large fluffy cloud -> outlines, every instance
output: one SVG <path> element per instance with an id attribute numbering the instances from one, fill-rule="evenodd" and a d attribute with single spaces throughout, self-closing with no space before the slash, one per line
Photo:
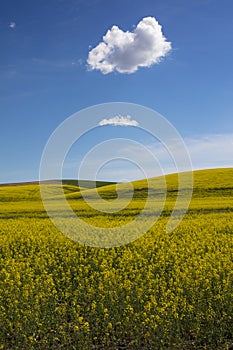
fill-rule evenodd
<path id="1" fill-rule="evenodd" d="M 154 17 L 145 17 L 137 25 L 133 32 L 125 32 L 115 25 L 109 30 L 107 32 L 102 41 L 94 48 L 90 50 L 87 61 L 88 65 L 91 70 L 95 69 L 100 70 L 104 75 L 115 71 L 122 73 L 133 73 L 140 67 L 149 67 L 155 63 L 159 63 L 162 57 L 166 56 L 171 49 L 171 43 L 167 41 L 162 32 L 162 27 Z"/>

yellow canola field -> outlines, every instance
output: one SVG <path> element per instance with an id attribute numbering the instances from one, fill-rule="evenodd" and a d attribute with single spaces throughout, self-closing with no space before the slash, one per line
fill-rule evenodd
<path id="1" fill-rule="evenodd" d="M 101 349 L 107 350 L 128 349 L 136 350 L 191 349 L 230 349 L 233 344 L 233 175 L 233 169 L 218 169 L 194 172 L 195 179 L 193 198 L 186 216 L 173 233 L 169 234 L 165 230 L 176 196 L 175 189 L 177 185 L 175 175 L 167 175 L 168 191 L 167 199 L 162 214 L 156 224 L 138 240 L 124 246 L 103 249 L 90 247 L 74 242 L 60 232 L 49 219 L 40 200 L 38 185 L 0 187 L 0 349 L 76 349 L 80 350 Z M 145 182 L 141 181 L 133 183 L 136 195 L 128 207 L 117 214 L 102 214 L 91 208 L 80 198 L 79 190 L 64 184 L 65 193 L 77 215 L 93 225 L 106 227 L 122 225 L 131 220 L 140 212 L 146 197 Z M 114 185 L 99 188 L 100 195 L 111 202 L 114 197 Z M 52 184 L 48 189 L 53 194 Z"/>

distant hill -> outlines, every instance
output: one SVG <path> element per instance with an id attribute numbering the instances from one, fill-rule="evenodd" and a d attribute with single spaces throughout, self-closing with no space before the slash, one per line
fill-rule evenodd
<path id="1" fill-rule="evenodd" d="M 90 188 L 96 188 L 108 185 L 115 184 L 116 182 L 99 181 L 85 180 L 63 179 L 65 180 L 62 180 L 62 183 L 66 185 L 70 185 L 79 187 Z M 60 180 L 45 180 L 43 181 L 34 181 L 22 182 L 8 183 L 4 183 L 0 184 L 0 187 L 12 186 L 16 186 L 35 185 L 39 185 L 39 183 L 48 184 L 60 184 Z"/>
<path id="2" fill-rule="evenodd" d="M 18 202 L 25 201 L 37 201 L 41 199 L 40 190 L 40 183 L 47 187 L 46 190 L 50 197 L 51 198 L 57 195 L 57 187 L 60 186 L 60 181 L 56 180 L 50 180 L 41 182 L 37 181 L 27 182 L 12 183 L 0 184 L 0 202 L 7 202 L 14 201 Z M 90 190 L 94 188 L 98 188 L 114 184 L 111 182 L 96 181 L 86 180 L 74 180 L 66 179 L 62 181 L 63 185 L 63 190 L 66 195 L 74 193 L 79 193 L 81 188 L 84 190 Z"/>
<path id="3" fill-rule="evenodd" d="M 233 168 L 219 168 L 221 169 L 198 170 L 193 172 L 194 181 L 193 192 L 193 197 L 199 197 L 198 198 L 222 196 L 233 197 Z M 117 185 L 117 192 L 122 194 L 128 197 L 129 186 L 123 182 L 118 184 L 111 182 L 85 180 L 78 180 L 66 179 L 62 181 L 63 183 L 63 190 L 69 200 L 81 199 L 82 195 L 80 189 L 85 190 L 86 195 L 91 198 L 95 193 L 94 189 L 99 188 L 98 193 L 99 191 L 100 196 L 106 199 L 112 199 L 117 198 L 116 187 Z M 40 188 L 38 180 L 32 182 L 16 183 L 0 184 L 0 201 L 31 201 L 40 199 Z M 177 195 L 178 187 L 178 174 L 170 174 L 165 176 L 165 179 L 167 187 L 166 191 L 169 198 L 173 198 Z M 134 198 L 146 198 L 148 193 L 147 186 L 148 188 L 147 179 L 132 182 L 134 190 Z M 152 190 L 157 195 L 164 192 L 164 181 L 163 177 L 156 177 L 151 179 L 152 186 Z M 51 198 L 57 194 L 56 188 L 60 182 L 57 180 L 42 181 L 42 183 L 47 186 L 48 193 Z"/>
<path id="4" fill-rule="evenodd" d="M 99 181 L 85 180 L 62 180 L 63 184 L 71 185 L 75 185 L 79 187 L 85 188 L 89 188 L 89 189 L 93 188 L 97 188 L 114 184 L 116 184 L 116 182 Z"/>

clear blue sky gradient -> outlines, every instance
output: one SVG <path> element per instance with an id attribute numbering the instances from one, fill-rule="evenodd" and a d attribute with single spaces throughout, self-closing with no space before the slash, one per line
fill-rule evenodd
<path id="1" fill-rule="evenodd" d="M 116 1 L 102 0 L 50 0 L 30 1 L 2 0 L 0 6 L 0 114 L 1 118 L 0 139 L 0 161 L 1 167 L 0 182 L 25 181 L 38 179 L 38 171 L 41 154 L 48 138 L 55 128 L 70 115 L 86 107 L 100 103 L 117 101 L 138 103 L 154 109 L 167 118 L 177 129 L 184 138 L 191 138 L 200 135 L 228 134 L 233 132 L 233 22 L 232 18 L 233 4 L 232 0 L 157 0 L 120 0 Z M 105 76 L 98 71 L 87 71 L 86 62 L 90 44 L 93 48 L 101 41 L 102 37 L 114 24 L 125 30 L 132 30 L 134 26 L 145 16 L 154 16 L 163 27 L 163 33 L 172 44 L 172 51 L 161 63 L 148 68 L 143 68 L 132 74 L 112 73 Z M 11 22 L 16 22 L 15 28 L 8 27 Z"/>

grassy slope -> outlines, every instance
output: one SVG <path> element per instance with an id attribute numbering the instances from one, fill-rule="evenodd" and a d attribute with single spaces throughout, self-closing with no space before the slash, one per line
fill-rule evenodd
<path id="1" fill-rule="evenodd" d="M 189 208 L 191 212 L 201 212 L 218 211 L 220 212 L 233 210 L 233 169 L 213 169 L 209 170 L 194 171 L 194 184 L 192 201 Z M 46 213 L 40 199 L 40 189 L 38 184 L 28 184 L 30 185 L 4 186 L 0 186 L 0 217 L 4 218 L 17 216 L 16 217 L 32 216 L 47 217 Z M 80 189 L 90 198 L 94 198 L 95 190 L 83 187 L 81 188 L 69 183 L 63 185 L 64 192 L 69 200 L 71 207 L 81 216 L 87 217 L 106 216 L 90 208 L 82 199 L 82 195 Z M 147 180 L 140 180 L 132 183 L 134 188 L 134 199 L 126 209 L 118 213 L 118 217 L 123 216 L 136 216 L 144 204 L 147 196 Z M 116 187 L 119 195 L 127 200 L 129 196 L 128 184 L 114 184 L 106 185 L 106 183 L 102 183 L 104 186 L 97 189 L 101 197 L 105 199 L 110 200 L 117 198 Z M 167 198 L 164 209 L 164 214 L 169 215 L 174 205 L 177 195 L 177 174 L 166 175 L 167 191 Z M 161 178 L 155 178 L 152 180 L 154 191 L 159 201 L 161 189 L 163 183 Z M 57 188 L 58 184 L 45 184 L 49 198 L 53 198 Z M 89 182 L 81 184 L 90 186 Z"/>
<path id="2" fill-rule="evenodd" d="M 43 206 L 41 202 L 40 186 L 36 181 L 31 183 L 21 183 L 1 185 L 0 188 L 0 217 L 14 217 L 14 215 L 17 217 L 22 215 L 26 215 L 30 213 L 30 216 L 39 214 L 38 212 L 43 213 L 45 215 Z M 67 196 L 74 193 L 79 193 L 80 189 L 84 190 L 92 188 L 96 185 L 98 187 L 105 186 L 110 183 L 97 181 L 98 182 L 81 180 L 78 187 L 77 180 L 63 180 L 63 188 L 64 192 Z M 44 183 L 42 187 L 46 188 L 46 192 L 49 198 L 54 198 L 57 194 L 57 189 L 61 186 L 57 184 L 55 179 L 55 182 Z"/>
<path id="3" fill-rule="evenodd" d="M 232 167 L 227 169 L 215 169 L 194 171 L 194 189 L 193 194 L 199 197 L 225 195 L 233 195 L 233 171 Z M 64 192 L 68 195 L 67 197 L 71 199 L 79 198 L 81 196 L 80 192 L 80 188 L 89 192 L 91 197 L 93 187 L 101 188 L 97 191 L 107 198 L 115 197 L 116 192 L 116 186 L 114 183 L 102 182 L 99 181 L 95 182 L 87 180 L 80 180 L 78 185 L 76 180 L 63 180 L 63 186 Z M 21 201 L 31 201 L 40 199 L 40 189 L 38 184 L 19 184 L 16 186 L 0 186 L 0 202 Z M 147 195 L 147 180 L 140 180 L 132 183 L 137 197 L 143 197 Z M 177 174 L 166 175 L 166 178 L 168 196 L 172 196 L 177 189 Z M 159 177 L 153 179 L 153 185 L 155 190 L 159 190 L 163 185 L 162 181 Z M 51 197 L 56 190 L 57 184 L 50 184 L 45 185 L 51 193 Z M 125 192 L 126 184 L 117 184 L 117 190 L 120 192 Z"/>
<path id="4" fill-rule="evenodd" d="M 214 195 L 221 194 L 233 194 L 233 168 L 227 168 L 225 169 L 220 169 L 200 170 L 194 171 L 194 195 L 203 196 L 214 194 Z M 165 177 L 166 181 L 168 196 L 172 196 L 177 192 L 178 184 L 178 178 L 177 174 L 170 174 Z M 132 182 L 134 189 L 136 193 L 136 197 L 145 197 L 147 194 L 147 187 L 148 185 L 147 180 L 141 180 Z M 116 184 L 110 184 L 100 188 L 98 192 L 107 198 L 115 197 L 116 189 Z M 152 178 L 152 185 L 157 193 L 162 187 L 164 189 L 163 178 L 159 177 Z M 121 192 L 125 192 L 127 185 L 123 184 L 117 184 L 117 190 Z M 74 193 L 69 194 L 68 198 L 72 199 L 79 198 L 80 193 Z M 92 192 L 89 190 L 90 197 Z"/>
<path id="5" fill-rule="evenodd" d="M 233 196 L 233 171 L 232 167 L 227 169 L 215 169 L 194 171 L 194 178 L 193 197 L 210 199 L 210 197 L 229 197 Z M 19 184 L 16 186 L 0 186 L 0 202 L 24 202 L 33 201 L 35 202 L 40 200 L 40 188 L 38 184 Z M 80 182 L 81 187 L 77 186 L 76 180 L 64 180 L 63 189 L 68 199 L 79 199 L 81 198 L 80 187 L 90 199 L 95 192 L 92 188 L 95 186 L 95 182 L 82 180 Z M 128 184 L 114 184 L 106 182 L 97 182 L 98 193 L 105 199 L 112 199 L 116 198 L 116 185 L 118 193 L 123 194 L 127 197 L 128 189 L 129 189 Z M 167 193 L 168 199 L 177 195 L 177 174 L 166 175 Z M 147 195 L 147 180 L 140 180 L 132 183 L 135 193 L 133 198 L 145 198 Z M 162 179 L 158 177 L 152 180 L 154 190 L 158 195 L 161 191 L 161 188 L 164 188 Z M 45 184 L 48 192 L 52 198 L 55 193 L 56 195 L 57 184 Z"/>

